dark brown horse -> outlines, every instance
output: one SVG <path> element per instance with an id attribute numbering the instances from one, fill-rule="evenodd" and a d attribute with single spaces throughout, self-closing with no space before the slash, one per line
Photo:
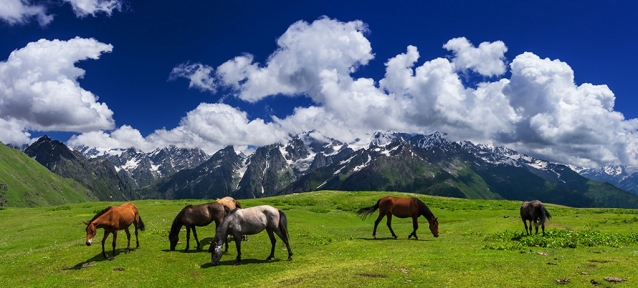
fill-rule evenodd
<path id="1" fill-rule="evenodd" d="M 537 200 L 531 201 L 524 201 L 521 206 L 520 211 L 520 215 L 522 220 L 524 224 L 527 235 L 530 235 L 532 232 L 532 222 L 536 229 L 536 234 L 538 234 L 538 228 L 539 222 L 542 228 L 543 237 L 545 235 L 544 230 L 544 224 L 546 219 L 551 219 L 551 216 L 541 201 Z M 529 230 L 526 221 L 530 221 Z"/>
<path id="2" fill-rule="evenodd" d="M 179 239 L 179 233 L 182 226 L 186 226 L 186 246 L 185 251 L 189 251 L 190 234 L 191 228 L 197 244 L 197 250 L 201 249 L 195 226 L 206 226 L 214 221 L 217 228 L 224 218 L 230 210 L 222 204 L 214 202 L 204 204 L 196 205 L 188 205 L 179 212 L 173 221 L 169 235 L 170 249 L 174 251 Z M 228 244 L 226 241 L 226 252 L 228 249 Z"/>
<path id="3" fill-rule="evenodd" d="M 126 254 L 130 253 L 130 240 L 131 236 L 129 231 L 129 227 L 132 223 L 135 226 L 136 248 L 139 248 L 138 229 L 143 231 L 145 230 L 145 226 L 139 214 L 137 207 L 134 204 L 126 202 L 120 206 L 111 206 L 98 213 L 88 222 L 83 223 L 87 225 L 86 230 L 86 245 L 90 246 L 96 234 L 96 230 L 100 228 L 104 228 L 104 236 L 101 242 L 102 244 L 102 253 L 104 257 L 112 260 L 115 254 L 115 250 L 118 230 L 125 230 L 128 240 Z M 107 238 L 111 232 L 113 235 L 112 245 L 113 251 L 113 255 L 109 258 L 105 251 L 104 245 Z"/>
<path id="4" fill-rule="evenodd" d="M 398 238 L 391 227 L 392 215 L 402 218 L 412 217 L 413 221 L 413 231 L 408 237 L 409 240 L 413 235 L 417 239 L 416 231 L 418 228 L 418 217 L 422 215 L 426 218 L 429 223 L 429 228 L 434 237 L 439 237 L 438 220 L 433 214 L 427 206 L 427 205 L 417 198 L 404 198 L 389 196 L 379 199 L 374 206 L 363 208 L 357 211 L 357 214 L 361 216 L 363 220 L 369 215 L 378 209 L 379 209 L 379 215 L 374 225 L 373 236 L 376 240 L 376 233 L 377 227 L 383 217 L 387 216 L 387 225 L 394 238 Z"/>

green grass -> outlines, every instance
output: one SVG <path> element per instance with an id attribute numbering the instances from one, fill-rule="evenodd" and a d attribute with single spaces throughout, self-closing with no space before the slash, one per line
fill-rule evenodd
<path id="1" fill-rule="evenodd" d="M 211 267 L 207 243 L 202 251 L 183 252 L 185 232 L 181 233 L 177 251 L 168 251 L 167 234 L 174 216 L 187 204 L 204 203 L 204 200 L 148 200 L 135 202 L 147 227 L 146 231 L 140 233 L 140 248 L 127 255 L 123 253 L 126 246 L 126 233 L 119 233 L 117 254 L 114 261 L 103 260 L 99 241 L 104 233 L 100 229 L 94 245 L 86 247 L 83 221 L 87 221 L 98 211 L 113 203 L 99 202 L 37 208 L 6 208 L 0 212 L 0 287 L 209 287 L 213 286 L 292 287 L 393 287 L 407 285 L 418 287 L 553 287 L 558 279 L 570 279 L 570 286 L 589 287 L 592 278 L 602 287 L 612 287 L 602 278 L 611 276 L 627 279 L 621 286 L 638 287 L 638 244 L 636 240 L 638 214 L 633 209 L 578 209 L 546 204 L 553 218 L 546 226 L 547 237 L 524 235 L 522 222 L 518 216 L 520 202 L 500 200 L 471 200 L 415 195 L 427 204 L 439 219 L 441 236 L 433 238 L 423 217 L 419 220 L 418 241 L 406 239 L 412 228 L 411 220 L 393 217 L 393 228 L 399 239 L 391 239 L 384 220 L 378 227 L 377 240 L 371 240 L 372 227 L 378 213 L 363 221 L 354 213 L 357 209 L 373 205 L 381 196 L 413 194 L 378 192 L 316 192 L 241 201 L 246 207 L 267 204 L 284 210 L 288 215 L 293 261 L 285 261 L 287 254 L 282 241 L 278 240 L 274 261 L 265 262 L 271 247 L 266 233 L 250 236 L 248 241 L 242 243 L 242 266 L 232 266 L 237 251 L 232 244 L 218 267 Z M 200 240 L 206 244 L 214 235 L 214 225 L 198 229 Z M 569 240 L 578 245 L 552 245 Z M 110 236 L 106 250 L 110 254 Z"/>
<path id="2" fill-rule="evenodd" d="M 6 146 L 0 142 L 0 206 L 21 207 L 31 207 L 38 206 L 59 205 L 67 203 L 75 203 L 98 200 L 87 189 L 77 182 L 71 179 L 66 179 L 50 171 L 35 160 L 23 153 L 17 150 Z"/>

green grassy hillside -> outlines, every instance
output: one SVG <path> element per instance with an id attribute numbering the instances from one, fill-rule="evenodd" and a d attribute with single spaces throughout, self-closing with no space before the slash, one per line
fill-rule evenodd
<path id="1" fill-rule="evenodd" d="M 53 173 L 43 166 L 23 153 L 19 151 L 6 146 L 0 143 L 0 206 L 24 207 L 58 205 L 69 203 L 74 203 L 90 201 L 95 201 L 96 199 L 87 189 L 80 184 L 70 179 L 63 178 Z"/>
<path id="2" fill-rule="evenodd" d="M 102 259 L 99 241 L 104 233 L 100 229 L 92 247 L 85 246 L 84 222 L 110 204 L 105 202 L 74 204 L 46 208 L 7 208 L 0 211 L 0 286 L 11 287 L 247 287 L 393 287 L 409 285 L 416 287 L 554 287 L 558 280 L 568 279 L 573 287 L 590 287 L 592 280 L 604 287 L 611 287 L 604 277 L 618 277 L 626 280 L 624 286 L 638 287 L 638 211 L 629 209 L 579 209 L 547 204 L 547 208 L 554 218 L 546 225 L 547 236 L 524 236 L 519 213 L 520 202 L 501 200 L 473 200 L 415 195 L 429 206 L 440 222 L 440 238 L 431 237 L 425 218 L 420 218 L 419 240 L 408 240 L 407 236 L 412 230 L 412 220 L 393 218 L 393 228 L 399 239 L 391 239 L 384 220 L 379 226 L 376 241 L 371 236 L 376 213 L 363 222 L 354 211 L 375 204 L 378 199 L 389 194 L 410 196 L 415 194 L 380 192 L 332 192 L 324 191 L 240 201 L 246 207 L 268 204 L 283 210 L 287 214 L 292 248 L 294 253 L 293 261 L 285 261 L 287 254 L 282 241 L 278 239 L 274 261 L 264 261 L 270 250 L 270 244 L 266 233 L 250 236 L 248 241 L 242 243 L 242 266 L 232 266 L 237 251 L 233 244 L 221 260 L 220 266 L 211 267 L 207 244 L 202 251 L 183 252 L 185 232 L 181 233 L 177 251 L 170 251 L 167 236 L 173 217 L 187 204 L 204 203 L 206 200 L 153 200 L 135 201 L 147 228 L 140 236 L 140 248 L 127 255 L 123 253 L 126 246 L 126 233 L 119 233 L 116 260 L 110 261 Z M 197 229 L 200 240 L 206 243 L 214 236 L 214 225 Z M 106 247 L 110 254 L 111 236 Z"/>

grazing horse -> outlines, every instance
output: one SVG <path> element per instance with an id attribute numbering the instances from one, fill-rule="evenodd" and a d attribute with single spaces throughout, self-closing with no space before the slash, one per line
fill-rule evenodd
<path id="1" fill-rule="evenodd" d="M 239 208 L 241 209 L 242 207 L 240 203 L 240 202 L 229 196 L 224 197 L 216 199 L 216 202 L 222 204 L 226 207 L 231 211 Z M 244 241 L 248 241 L 248 236 L 244 234 L 242 240 Z"/>
<path id="2" fill-rule="evenodd" d="M 520 215 L 522 220 L 524 224 L 527 235 L 530 235 L 532 232 L 532 222 L 536 229 L 536 234 L 538 234 L 539 221 L 542 228 L 542 235 L 545 236 L 544 229 L 545 219 L 551 219 L 551 215 L 544 206 L 542 202 L 538 200 L 534 200 L 532 201 L 524 201 L 521 206 L 520 211 Z M 530 221 L 529 230 L 526 221 Z"/>
<path id="3" fill-rule="evenodd" d="M 417 198 L 405 198 L 389 196 L 379 199 L 375 205 L 358 210 L 357 213 L 364 221 L 368 215 L 379 209 L 379 215 L 375 222 L 373 233 L 372 234 L 375 240 L 377 227 L 383 217 L 387 216 L 387 225 L 394 238 L 398 238 L 391 227 L 392 215 L 402 218 L 412 217 L 413 221 L 413 231 L 408 237 L 409 240 L 413 235 L 418 240 L 416 233 L 418 226 L 418 217 L 422 215 L 426 218 L 429 223 L 429 228 L 434 237 L 439 237 L 438 222 L 438 218 L 436 218 L 427 206 L 427 205 Z"/>
<path id="4" fill-rule="evenodd" d="M 247 235 L 256 234 L 266 229 L 271 242 L 271 252 L 266 260 L 271 260 L 274 256 L 275 246 L 276 240 L 274 234 L 277 234 L 284 243 L 288 251 L 288 261 L 292 260 L 292 252 L 289 243 L 289 236 L 287 226 L 287 218 L 284 212 L 268 205 L 263 205 L 249 208 L 233 210 L 224 220 L 217 230 L 217 232 L 209 249 L 211 253 L 211 264 L 217 267 L 223 253 L 221 247 L 224 240 L 230 234 L 234 236 L 237 250 L 237 256 L 235 260 L 235 265 L 239 265 L 241 260 L 241 240 L 242 235 Z"/>
<path id="5" fill-rule="evenodd" d="M 143 231 L 145 230 L 145 226 L 140 216 L 137 207 L 128 201 L 120 206 L 110 206 L 98 213 L 88 222 L 83 222 L 86 226 L 86 245 L 90 246 L 96 234 L 96 230 L 100 228 L 104 228 L 104 236 L 101 242 L 102 244 L 102 253 L 105 259 L 113 260 L 115 254 L 115 250 L 118 230 L 125 230 L 128 240 L 126 254 L 130 253 L 130 240 L 131 236 L 129 231 L 129 227 L 132 223 L 135 226 L 136 248 L 139 248 L 138 229 Z M 104 245 L 107 238 L 111 232 L 113 236 L 112 244 L 113 252 L 112 256 L 109 258 L 105 251 Z"/>
<path id="6" fill-rule="evenodd" d="M 195 226 L 206 226 L 214 221 L 217 227 L 218 227 L 230 210 L 220 203 L 214 202 L 204 204 L 196 205 L 187 205 L 178 213 L 174 220 L 168 237 L 170 242 L 170 249 L 174 251 L 179 239 L 179 233 L 182 226 L 186 226 L 186 246 L 185 251 L 189 251 L 190 241 L 190 234 L 191 228 L 197 244 L 197 250 L 200 250 L 200 244 L 197 235 Z M 226 241 L 226 252 L 228 249 L 228 244 Z"/>

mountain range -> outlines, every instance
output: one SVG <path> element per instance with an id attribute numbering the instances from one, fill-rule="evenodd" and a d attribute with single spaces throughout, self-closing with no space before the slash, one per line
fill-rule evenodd
<path id="1" fill-rule="evenodd" d="M 468 198 L 526 200 L 537 199 L 546 202 L 578 207 L 638 207 L 638 197 L 609 184 L 585 178 L 567 166 L 534 158 L 506 148 L 463 141 L 450 142 L 443 133 L 413 134 L 390 132 L 376 132 L 367 139 L 361 139 L 348 143 L 327 137 L 316 131 L 289 136 L 289 141 L 259 147 L 249 155 L 237 153 L 231 145 L 209 156 L 199 149 L 169 147 L 148 153 L 132 149 L 99 150 L 80 147 L 70 149 L 60 142 L 43 137 L 27 148 L 24 152 L 52 171 L 82 183 L 100 200 L 149 199 L 213 199 L 229 195 L 237 199 L 254 198 L 319 190 L 370 191 L 402 191 L 444 196 Z"/>

